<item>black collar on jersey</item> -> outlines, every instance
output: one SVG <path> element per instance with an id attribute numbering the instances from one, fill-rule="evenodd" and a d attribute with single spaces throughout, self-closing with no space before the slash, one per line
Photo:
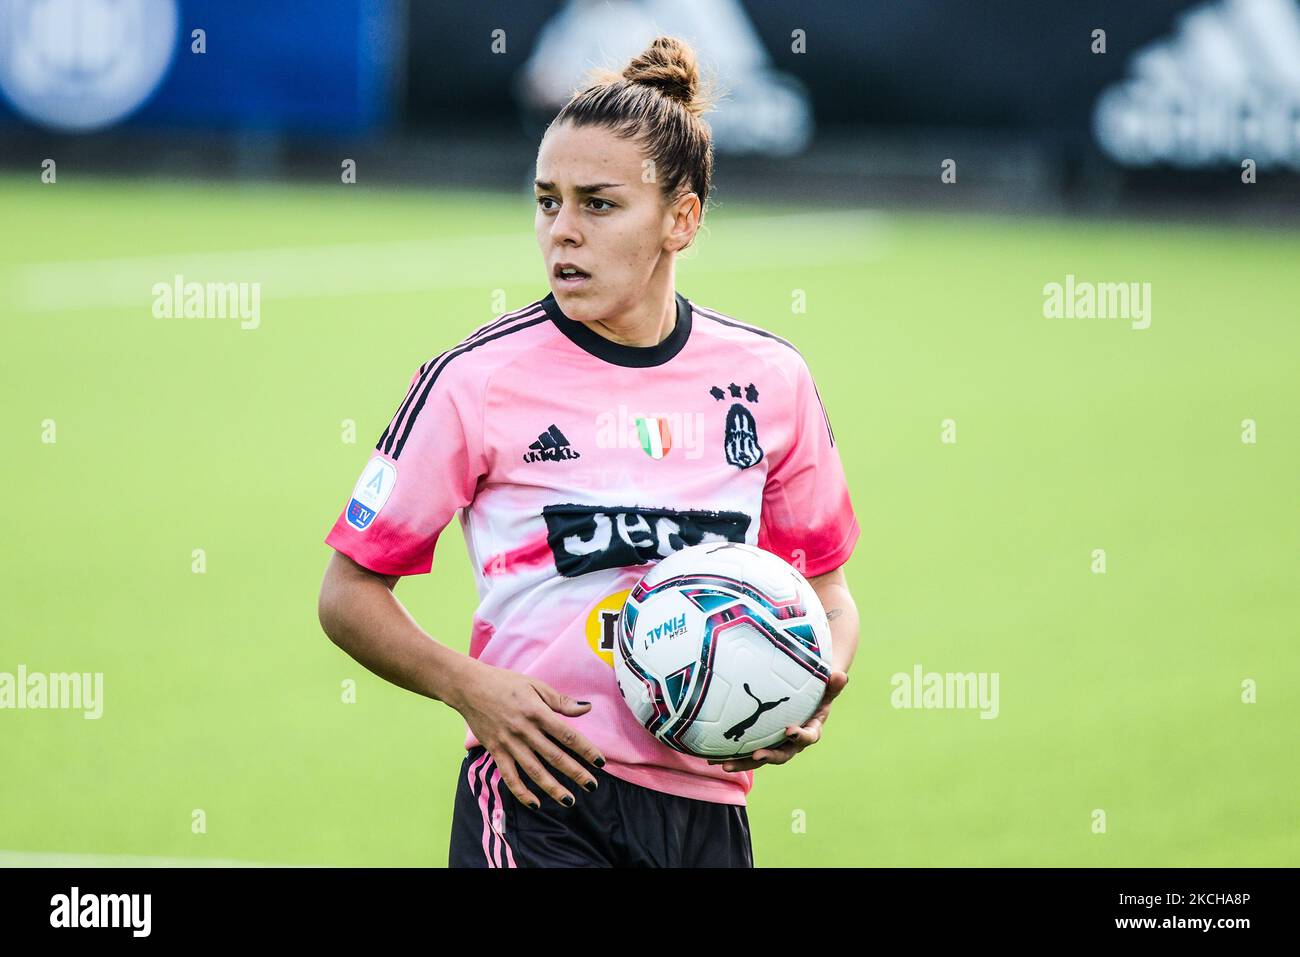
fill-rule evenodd
<path id="1" fill-rule="evenodd" d="M 566 317 L 552 293 L 542 300 L 542 304 L 553 323 L 569 340 L 593 356 L 618 366 L 641 368 L 661 365 L 676 356 L 686 344 L 691 332 L 692 310 L 688 300 L 679 293 L 675 293 L 677 308 L 677 320 L 669 336 L 657 345 L 644 347 L 621 344 L 608 339 L 593 330 L 584 323 Z"/>

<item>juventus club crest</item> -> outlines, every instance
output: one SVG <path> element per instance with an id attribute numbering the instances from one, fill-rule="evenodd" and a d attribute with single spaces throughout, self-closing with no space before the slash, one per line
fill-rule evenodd
<path id="1" fill-rule="evenodd" d="M 734 403 L 727 414 L 725 441 L 725 452 L 727 462 L 743 470 L 756 464 L 762 459 L 763 451 L 758 442 L 755 419 L 748 409 L 740 403 Z"/>
<path id="2" fill-rule="evenodd" d="M 758 442 L 756 422 L 752 414 L 746 406 L 738 401 L 733 403 L 727 413 L 724 444 L 724 448 L 727 462 L 743 470 L 759 463 L 763 456 L 763 451 Z M 709 393 L 716 401 L 722 401 L 729 395 L 734 399 L 743 399 L 750 403 L 758 403 L 758 391 L 752 382 L 743 389 L 733 381 L 725 391 L 717 386 L 710 387 Z"/>

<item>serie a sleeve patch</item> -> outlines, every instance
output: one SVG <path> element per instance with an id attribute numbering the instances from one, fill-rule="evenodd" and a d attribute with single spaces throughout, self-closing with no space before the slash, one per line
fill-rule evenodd
<path id="1" fill-rule="evenodd" d="M 387 501 L 396 483 L 397 471 L 394 464 L 381 456 L 375 456 L 366 465 L 355 487 L 346 512 L 347 524 L 359 530 L 366 530 Z"/>

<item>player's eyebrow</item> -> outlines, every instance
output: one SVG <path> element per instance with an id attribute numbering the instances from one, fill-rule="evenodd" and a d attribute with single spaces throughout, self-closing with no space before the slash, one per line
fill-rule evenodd
<path id="1" fill-rule="evenodd" d="M 575 187 L 576 192 L 580 194 L 588 194 L 597 192 L 606 189 L 620 187 L 625 184 L 619 183 L 595 183 L 597 184 L 583 185 Z M 556 188 L 554 183 L 547 181 L 535 180 L 535 188 L 546 191 L 554 191 Z"/>

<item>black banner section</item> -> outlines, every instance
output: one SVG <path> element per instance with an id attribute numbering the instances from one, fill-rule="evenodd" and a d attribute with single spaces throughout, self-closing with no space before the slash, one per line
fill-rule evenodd
<path id="1" fill-rule="evenodd" d="M 675 940 L 683 927 L 700 921 L 710 934 L 752 942 L 754 934 L 789 920 L 815 934 L 898 936 L 931 945 L 939 941 L 1130 938 L 1140 946 L 1210 941 L 1219 949 L 1254 944 L 1260 934 L 1279 934 L 1291 924 L 1298 881 L 1296 870 L 1186 869 L 1135 870 L 985 869 L 679 871 L 669 876 L 627 871 L 612 875 L 586 871 L 489 873 L 471 871 L 379 869 L 94 869 L 0 870 L 0 918 L 7 944 L 75 938 L 77 943 L 243 943 L 284 937 L 299 943 L 373 943 L 397 934 L 410 934 L 435 951 L 476 930 L 487 932 L 487 946 L 524 945 L 571 932 L 585 950 L 616 939 L 619 920 L 631 921 L 629 931 L 641 936 L 650 926 L 670 929 Z"/>

